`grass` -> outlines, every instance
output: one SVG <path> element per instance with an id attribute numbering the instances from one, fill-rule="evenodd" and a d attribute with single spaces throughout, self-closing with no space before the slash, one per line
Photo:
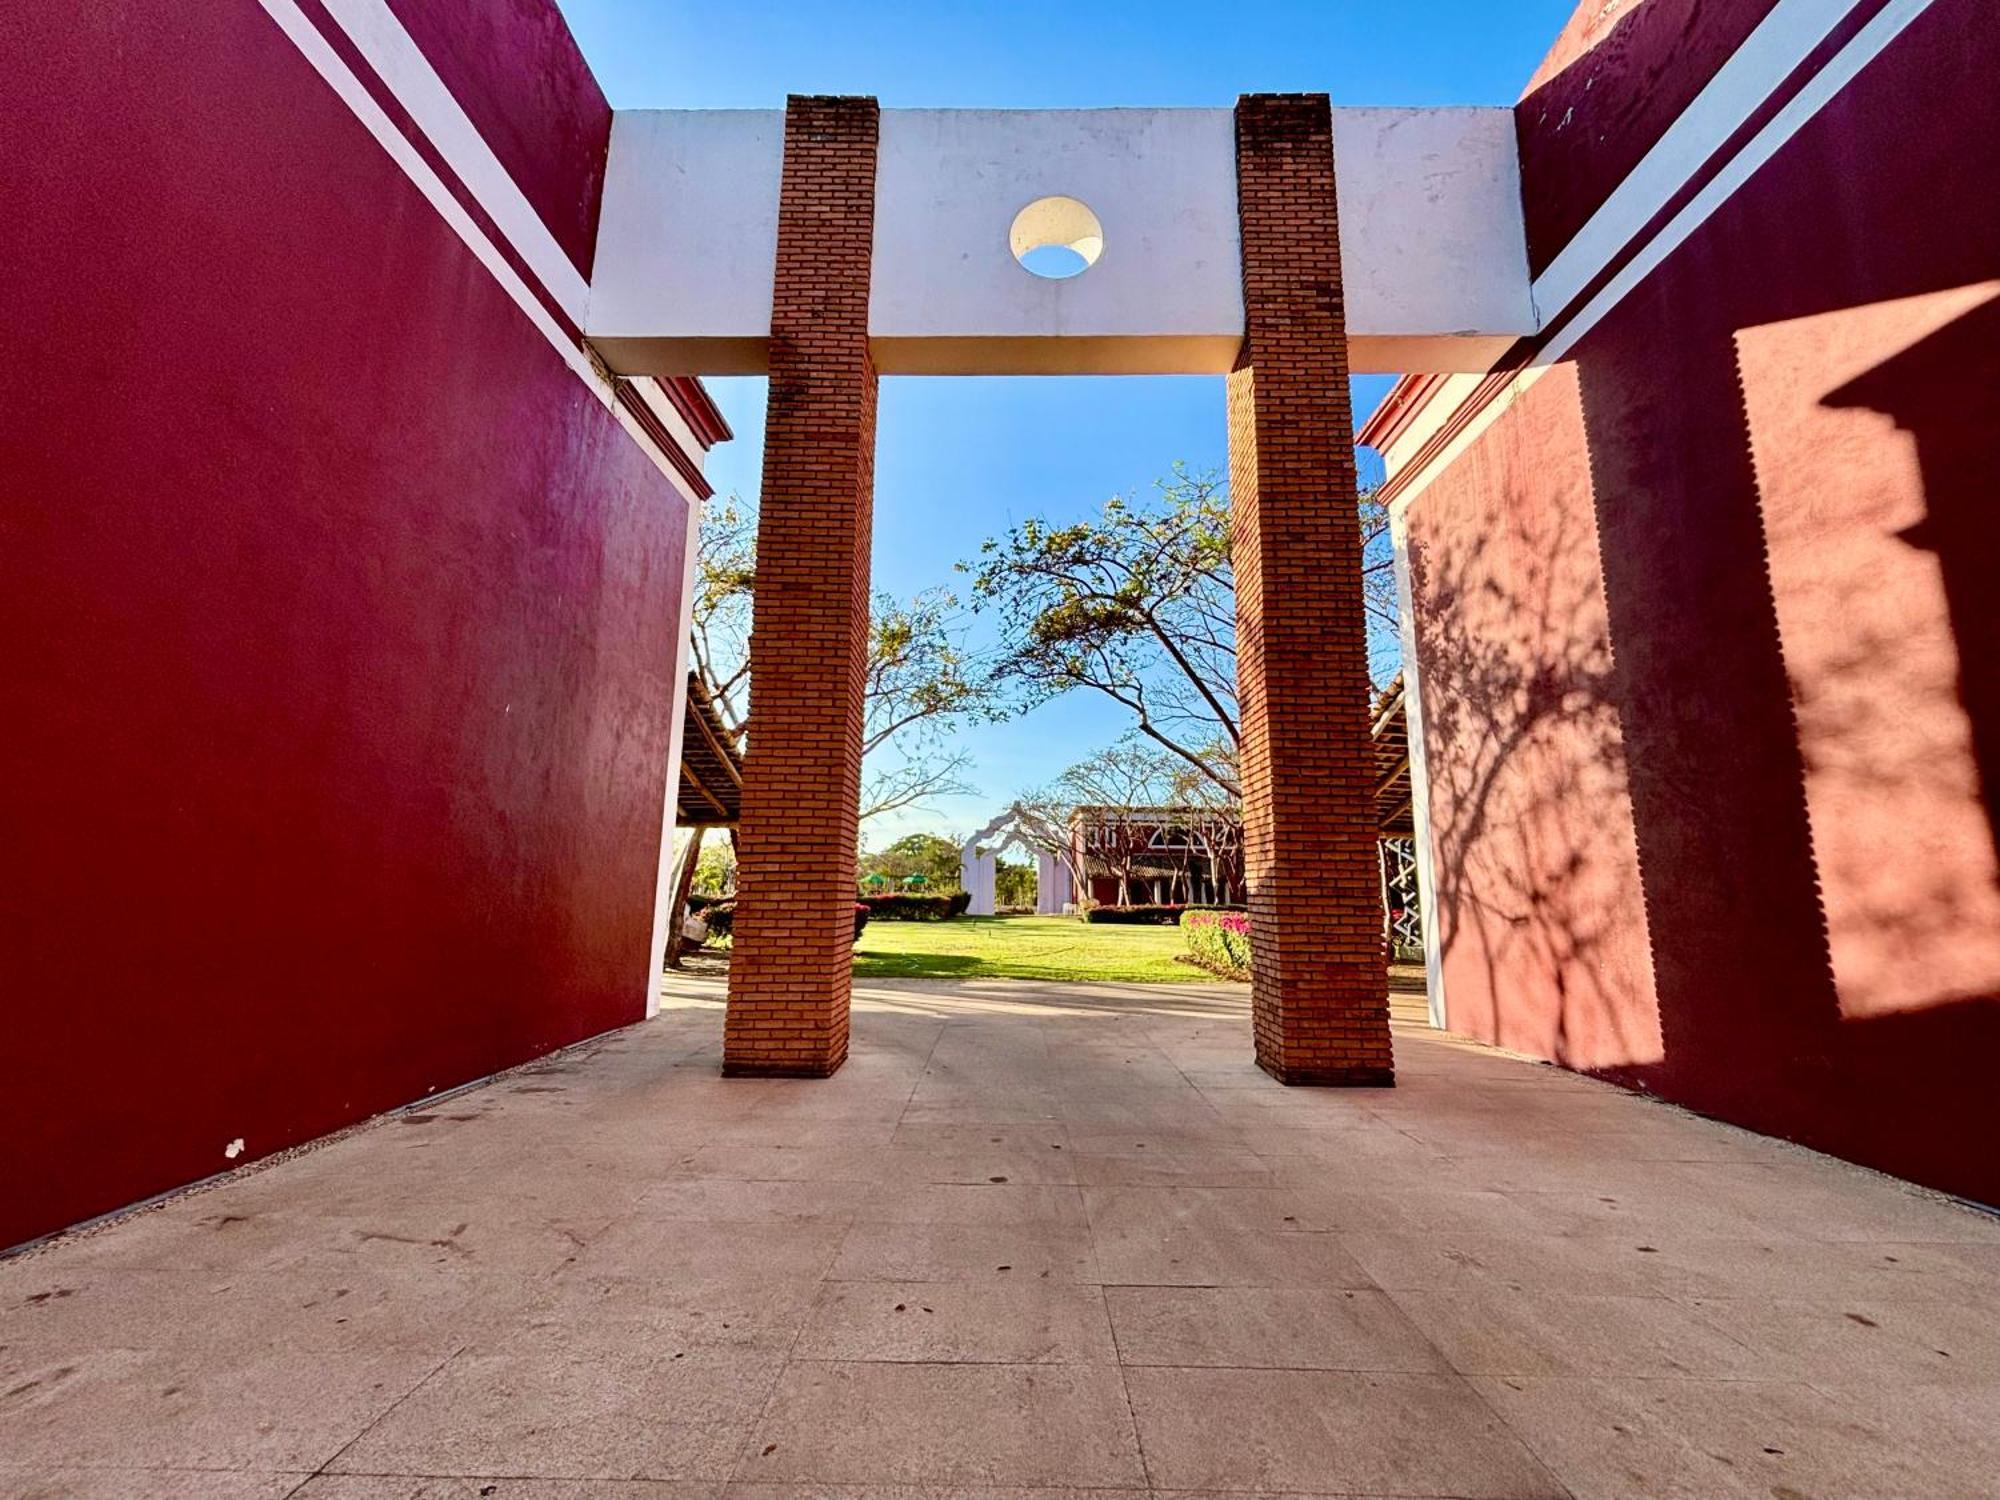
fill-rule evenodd
<path id="1" fill-rule="evenodd" d="M 855 946 L 854 974 L 858 978 L 1000 978 L 1047 981 L 1161 983 L 1214 982 L 1212 975 L 1174 959 L 1186 949 L 1178 927 L 1091 925 L 1071 918 L 1022 916 L 1018 917 L 963 917 L 939 923 L 872 921 Z"/>

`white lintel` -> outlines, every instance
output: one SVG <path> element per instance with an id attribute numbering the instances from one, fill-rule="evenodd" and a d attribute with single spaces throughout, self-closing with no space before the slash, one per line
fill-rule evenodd
<path id="1" fill-rule="evenodd" d="M 1235 363 L 1243 333 L 1232 111 L 1225 109 L 883 110 L 878 161 L 869 329 L 882 374 L 1224 373 Z M 1333 114 L 1350 361 L 1357 372 L 1484 371 L 1515 338 L 1533 331 L 1512 112 L 1498 108 L 1336 109 Z M 776 111 L 621 111 L 616 114 L 586 331 L 601 356 L 620 374 L 761 374 L 768 351 L 785 117 Z M 1024 270 L 1009 250 L 1009 228 L 1024 205 L 1055 194 L 1087 203 L 1103 226 L 1102 256 L 1080 276 L 1049 281 Z"/>

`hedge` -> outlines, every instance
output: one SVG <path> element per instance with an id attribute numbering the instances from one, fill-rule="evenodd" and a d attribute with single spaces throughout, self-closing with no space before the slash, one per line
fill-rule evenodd
<path id="1" fill-rule="evenodd" d="M 961 891 L 947 895 L 921 895 L 905 893 L 863 897 L 859 903 L 874 919 L 889 921 L 944 921 L 964 914 L 969 907 L 971 897 L 969 893 Z"/>
<path id="2" fill-rule="evenodd" d="M 1213 972 L 1233 977 L 1246 977 L 1250 969 L 1250 919 L 1246 912 L 1210 909 L 1193 909 L 1186 913 L 1181 922 L 1189 961 Z"/>
<path id="3" fill-rule="evenodd" d="M 1093 924 L 1144 925 L 1176 925 L 1187 908 L 1180 904 L 1161 904 L 1157 905 L 1093 906 L 1085 912 L 1084 921 Z"/>
<path id="4" fill-rule="evenodd" d="M 712 902 L 704 907 L 694 908 L 707 924 L 708 933 L 711 938 L 733 938 L 733 919 L 737 903 L 732 898 Z M 857 901 L 854 906 L 854 938 L 858 940 L 870 918 L 869 908 L 863 903 Z"/>

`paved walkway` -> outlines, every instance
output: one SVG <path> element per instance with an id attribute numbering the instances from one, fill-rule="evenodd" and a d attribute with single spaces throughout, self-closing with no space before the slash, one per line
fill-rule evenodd
<path id="1" fill-rule="evenodd" d="M 1989 1496 L 2000 1492 L 2000 1225 L 1885 1180 L 1574 1078 L 1403 1025 L 1395 1092 L 1286 1091 L 1249 1066 L 1240 990 L 877 985 L 860 992 L 851 1064 L 825 1084 L 720 1079 L 719 990 L 702 991 L 654 1022 L 0 1267 L 0 1494 L 19 1496 L 711 1500 L 933 1499 L 982 1487 L 996 1500 L 1033 1488 L 1304 1492 L 1366 1496 Z"/>

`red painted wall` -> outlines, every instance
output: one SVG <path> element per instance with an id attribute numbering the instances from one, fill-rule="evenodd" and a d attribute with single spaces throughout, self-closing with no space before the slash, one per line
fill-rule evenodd
<path id="1" fill-rule="evenodd" d="M 184 5 L 14 6 L 0 20 L 10 103 L 0 115 L 0 307 L 0 704 L 0 980 L 8 1029 L 0 1066 L 0 1246 L 223 1169 L 232 1139 L 254 1157 L 641 1016 L 644 1001 L 685 521 L 683 502 L 278 29 L 251 0 L 189 0 Z"/>
<path id="2" fill-rule="evenodd" d="M 612 111 L 553 0 L 388 0 L 389 6 L 581 274 L 590 277 L 612 124 Z"/>
<path id="3" fill-rule="evenodd" d="M 2000 1204 L 2000 859 L 2000 622 L 1992 580 L 2000 575 L 2000 202 L 1990 190 L 2000 155 L 2000 37 L 1976 0 L 1939 0 L 1412 504 L 1416 607 L 1452 1024 L 1939 1187 Z M 1496 772 L 1482 730 L 1497 724 L 1506 758 Z"/>

